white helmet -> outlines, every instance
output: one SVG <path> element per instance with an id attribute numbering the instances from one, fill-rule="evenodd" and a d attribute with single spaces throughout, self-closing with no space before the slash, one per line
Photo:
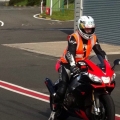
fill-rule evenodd
<path id="1" fill-rule="evenodd" d="M 95 30 L 95 26 L 94 19 L 90 16 L 81 16 L 79 20 L 78 21 L 78 29 L 80 34 L 83 38 L 87 40 L 92 38 L 93 33 L 94 35 Z M 87 31 L 88 31 L 88 32 L 87 33 Z"/>

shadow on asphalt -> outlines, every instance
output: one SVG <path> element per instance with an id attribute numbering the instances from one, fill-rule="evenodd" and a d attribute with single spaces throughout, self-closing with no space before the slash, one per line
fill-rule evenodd
<path id="1" fill-rule="evenodd" d="M 60 30 L 60 31 L 69 35 L 73 33 L 73 30 Z"/>

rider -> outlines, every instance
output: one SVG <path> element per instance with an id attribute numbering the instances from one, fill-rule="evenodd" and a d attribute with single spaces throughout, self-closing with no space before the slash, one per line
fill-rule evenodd
<path id="1" fill-rule="evenodd" d="M 84 60 L 88 58 L 92 50 L 97 54 L 95 55 L 100 55 L 103 59 L 107 59 L 106 53 L 102 50 L 98 41 L 98 39 L 95 33 L 95 26 L 94 19 L 90 16 L 81 16 L 79 20 L 78 21 L 78 28 L 73 34 L 69 35 L 68 44 L 68 45 L 59 61 L 60 61 L 60 67 L 58 71 L 59 73 L 59 84 L 57 92 L 56 90 L 55 99 L 59 101 L 57 102 L 62 101 L 63 101 L 66 90 L 68 85 L 68 81 L 70 80 L 71 74 L 71 73 L 76 74 L 79 70 L 79 69 L 76 65 L 77 61 Z"/>

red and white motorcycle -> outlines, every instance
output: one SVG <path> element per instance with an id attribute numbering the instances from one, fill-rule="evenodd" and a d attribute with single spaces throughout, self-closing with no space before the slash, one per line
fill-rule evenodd
<path id="1" fill-rule="evenodd" d="M 60 108 L 55 112 L 54 111 L 55 104 L 54 97 L 52 97 L 58 88 L 59 81 L 57 81 L 54 83 L 52 83 L 52 81 L 50 79 L 46 78 L 45 83 L 50 93 L 50 107 L 52 111 L 53 111 L 55 115 L 55 119 L 54 120 L 64 120 L 68 118 L 70 116 L 79 118 L 85 120 L 115 120 L 115 108 L 113 100 L 111 96 L 111 93 L 115 87 L 115 79 L 116 75 L 114 71 L 115 67 L 115 66 L 120 64 L 120 59 L 116 59 L 114 62 L 112 68 L 110 64 L 107 60 L 98 59 L 96 58 L 98 57 L 94 56 L 84 61 L 79 61 L 77 64 L 77 65 L 80 69 L 80 73 L 76 75 L 73 75 L 69 83 L 69 85 L 65 95 L 64 102 L 60 104 Z M 51 116 L 51 118 L 49 118 L 49 120 L 53 120 Z"/>

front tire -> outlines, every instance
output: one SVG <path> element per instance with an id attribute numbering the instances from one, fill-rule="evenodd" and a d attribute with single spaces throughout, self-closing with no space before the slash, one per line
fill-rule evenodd
<path id="1" fill-rule="evenodd" d="M 115 106 L 112 98 L 109 94 L 105 94 L 101 96 L 100 95 L 100 100 L 103 105 L 105 109 L 105 120 L 115 120 Z"/>
<path id="2" fill-rule="evenodd" d="M 92 119 L 89 120 L 115 120 L 115 107 L 112 97 L 108 94 L 104 94 L 100 96 L 99 95 L 100 103 L 100 111 L 99 115 L 92 114 Z"/>

